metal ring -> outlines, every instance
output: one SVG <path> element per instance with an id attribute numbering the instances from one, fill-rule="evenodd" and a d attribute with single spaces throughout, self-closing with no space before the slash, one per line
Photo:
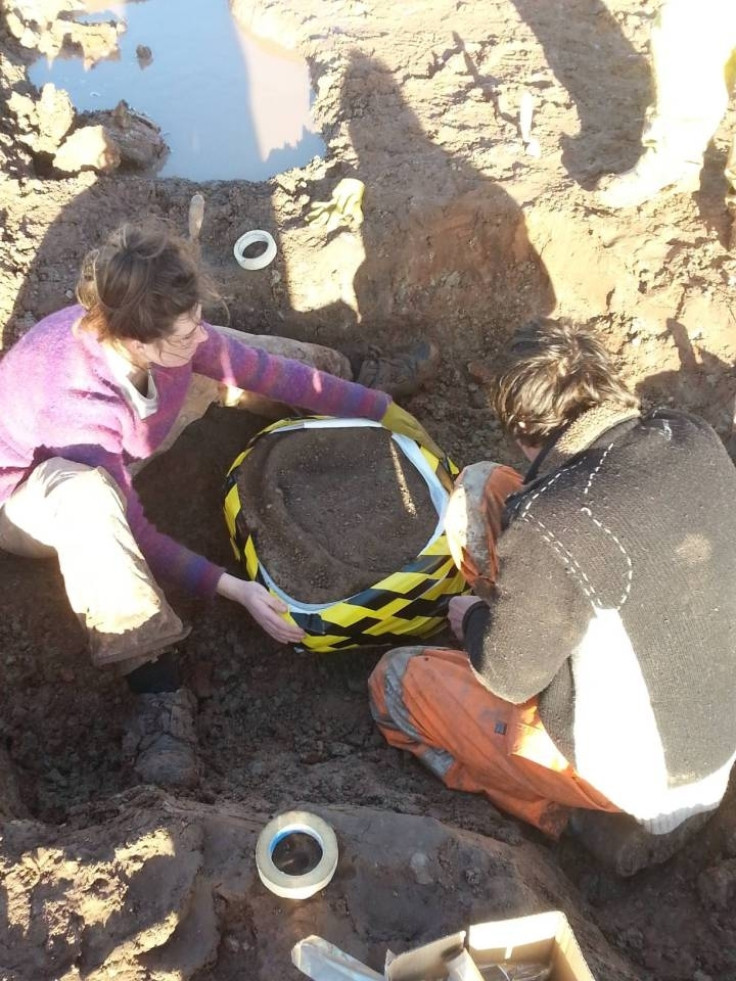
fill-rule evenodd
<path id="1" fill-rule="evenodd" d="M 277 248 L 275 240 L 269 232 L 262 230 L 254 230 L 241 236 L 236 242 L 233 249 L 235 259 L 242 268 L 249 270 L 259 270 L 269 265 L 277 255 Z M 266 244 L 266 249 L 260 254 L 251 258 L 245 256 L 245 250 L 250 246 L 258 243 Z"/>
<path id="2" fill-rule="evenodd" d="M 268 823 L 260 833 L 256 846 L 256 864 L 260 879 L 271 892 L 283 898 L 298 900 L 308 898 L 327 886 L 336 871 L 338 856 L 337 840 L 333 830 L 322 818 L 305 811 L 291 811 L 278 816 Z M 301 875 L 291 875 L 277 868 L 273 860 L 273 854 L 277 845 L 288 836 L 297 833 L 307 834 L 316 841 L 323 853 L 315 868 Z"/>

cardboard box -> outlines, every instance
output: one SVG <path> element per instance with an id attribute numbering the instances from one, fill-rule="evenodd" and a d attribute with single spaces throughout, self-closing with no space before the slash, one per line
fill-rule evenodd
<path id="1" fill-rule="evenodd" d="M 445 960 L 460 951 L 465 944 L 481 971 L 492 964 L 507 961 L 511 963 L 538 962 L 552 965 L 551 981 L 596 981 L 584 959 L 566 916 L 558 910 L 535 915 L 473 925 L 468 930 L 459 932 L 398 956 L 387 966 L 385 975 L 388 981 L 436 981 L 446 978 Z"/>

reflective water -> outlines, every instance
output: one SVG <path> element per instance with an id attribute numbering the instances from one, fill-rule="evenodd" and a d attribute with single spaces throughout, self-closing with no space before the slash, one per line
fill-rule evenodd
<path id="1" fill-rule="evenodd" d="M 77 110 L 111 109 L 122 99 L 160 125 L 171 152 L 159 175 L 185 177 L 193 180 L 224 179 L 262 180 L 324 154 L 324 144 L 313 128 L 310 110 L 312 99 L 306 62 L 287 51 L 265 43 L 239 30 L 230 13 L 227 0 L 146 0 L 120 3 L 86 0 L 87 20 L 123 19 L 128 29 L 121 35 L 119 57 L 85 68 L 81 57 L 56 58 L 52 63 L 42 58 L 30 67 L 30 78 L 39 87 L 49 81 L 68 91 Z M 151 49 L 151 60 L 136 55 L 139 45 Z"/>

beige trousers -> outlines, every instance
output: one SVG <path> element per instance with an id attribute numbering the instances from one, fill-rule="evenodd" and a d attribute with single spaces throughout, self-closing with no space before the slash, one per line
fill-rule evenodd
<path id="1" fill-rule="evenodd" d="M 127 523 L 123 493 L 107 471 L 55 457 L 39 465 L 0 509 L 0 550 L 36 559 L 57 556 L 69 601 L 87 637 L 93 662 L 100 666 L 114 665 L 123 674 L 158 656 L 163 650 L 186 637 L 189 632 L 167 601 L 145 561 Z M 224 385 L 195 373 L 185 403 L 169 435 L 157 454 L 169 448 L 187 425 L 201 417 L 212 403 L 237 407 L 271 417 L 286 414 L 286 407 L 257 395 Z M 325 347 L 267 335 L 245 335 L 230 328 L 217 328 L 254 348 L 298 360 L 350 380 L 352 376 L 349 362 L 343 355 Z M 136 472 L 153 457 L 130 468 Z"/>
<path id="2" fill-rule="evenodd" d="M 729 96 L 728 82 L 729 63 L 736 53 L 736 1 L 728 0 L 664 0 L 651 33 L 651 58 L 656 91 L 655 103 L 648 111 L 643 143 L 674 162 L 702 167 L 703 153 L 727 110 Z M 736 188 L 736 134 L 725 170 L 728 178 Z"/>

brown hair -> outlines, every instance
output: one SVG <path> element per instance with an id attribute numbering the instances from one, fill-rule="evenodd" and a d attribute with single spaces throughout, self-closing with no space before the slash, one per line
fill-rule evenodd
<path id="1" fill-rule="evenodd" d="M 562 320 L 538 319 L 518 329 L 512 338 L 508 354 L 509 361 L 496 380 L 492 402 L 501 424 L 511 436 L 530 446 L 537 446 L 566 426 L 584 411 L 604 402 L 616 404 L 622 408 L 638 409 L 639 401 L 628 389 L 618 374 L 606 349 L 590 329 Z"/>
<path id="2" fill-rule="evenodd" d="M 187 242 L 160 224 L 143 225 L 125 224 L 111 234 L 102 247 L 91 251 L 84 259 L 76 289 L 77 298 L 86 311 L 79 326 L 97 334 L 100 340 L 134 339 L 147 344 L 166 336 L 179 316 L 193 310 L 209 292 L 209 287 L 199 269 L 195 258 Z"/>

